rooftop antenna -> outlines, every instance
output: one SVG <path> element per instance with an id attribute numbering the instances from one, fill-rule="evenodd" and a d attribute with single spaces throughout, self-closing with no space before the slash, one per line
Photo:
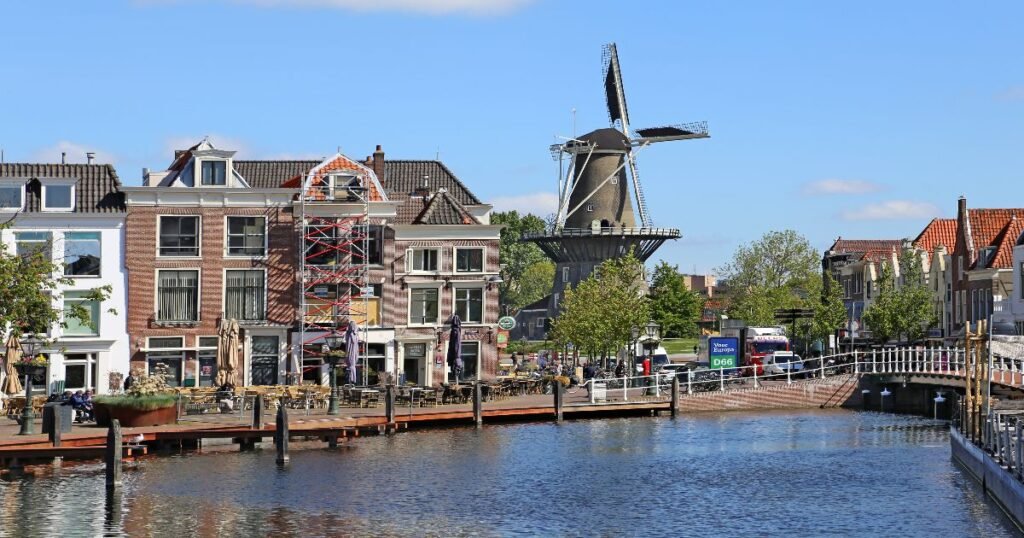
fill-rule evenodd
<path id="1" fill-rule="evenodd" d="M 440 161 L 440 150 L 439 146 L 438 146 L 435 153 L 435 160 Z"/>
<path id="2" fill-rule="evenodd" d="M 0 164 L 3 164 L 4 162 L 4 151 L 1 147 L 0 149 Z"/>
<path id="3" fill-rule="evenodd" d="M 342 154 L 342 148 L 339 144 L 336 148 L 337 155 L 338 154 Z"/>
<path id="4" fill-rule="evenodd" d="M 576 138 L 576 112 L 577 112 L 575 107 L 574 106 L 571 110 L 572 125 L 571 130 L 573 140 L 574 139 Z"/>

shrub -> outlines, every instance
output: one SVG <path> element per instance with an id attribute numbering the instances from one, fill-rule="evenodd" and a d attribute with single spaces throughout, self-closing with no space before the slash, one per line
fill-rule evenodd
<path id="1" fill-rule="evenodd" d="M 94 401 L 105 406 L 114 407 L 130 408 L 142 411 L 148 411 L 173 406 L 176 402 L 176 397 L 172 394 L 153 394 L 155 395 L 137 396 L 126 395 L 106 396 L 97 396 Z"/>

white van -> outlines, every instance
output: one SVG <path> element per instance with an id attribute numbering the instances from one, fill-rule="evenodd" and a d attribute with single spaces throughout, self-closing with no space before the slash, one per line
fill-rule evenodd
<path id="1" fill-rule="evenodd" d="M 662 366 L 670 363 L 667 352 L 664 347 L 658 346 L 654 351 L 651 367 L 653 372 L 661 368 Z M 642 344 L 637 344 L 636 354 L 637 360 L 637 371 L 642 374 L 642 361 L 647 355 L 647 350 L 645 350 Z"/>

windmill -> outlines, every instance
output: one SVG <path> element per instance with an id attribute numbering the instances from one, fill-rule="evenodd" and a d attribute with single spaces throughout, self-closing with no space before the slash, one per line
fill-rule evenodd
<path id="1" fill-rule="evenodd" d="M 525 234 L 522 240 L 536 243 L 556 264 L 556 275 L 552 294 L 542 315 L 549 317 L 557 316 L 561 294 L 593 273 L 596 267 L 606 260 L 624 256 L 631 252 L 641 261 L 646 261 L 665 241 L 681 237 L 678 229 L 654 227 L 646 205 L 637 167 L 636 154 L 655 143 L 709 137 L 706 122 L 699 122 L 631 130 L 620 68 L 615 43 L 604 46 L 602 58 L 604 84 L 610 127 L 599 129 L 550 147 L 552 155 L 559 163 L 559 202 L 553 230 L 543 233 Z M 538 324 L 522 318 L 520 325 L 530 327 Z M 634 199 L 638 215 L 634 215 Z"/>
<path id="2" fill-rule="evenodd" d="M 641 227 L 646 228 L 653 225 L 647 208 L 636 162 L 636 154 L 653 143 L 703 138 L 709 137 L 706 121 L 646 128 L 631 131 L 628 111 L 616 45 L 611 43 L 604 46 L 602 56 L 603 78 L 610 128 L 598 130 L 550 147 L 552 154 L 561 164 L 568 160 L 568 170 L 560 170 L 559 206 L 556 218 L 556 229 L 579 224 L 584 224 L 586 220 L 635 226 L 630 197 L 635 201 Z M 590 218 L 572 218 L 581 211 L 597 214 Z M 629 189 L 623 184 L 628 169 Z"/>

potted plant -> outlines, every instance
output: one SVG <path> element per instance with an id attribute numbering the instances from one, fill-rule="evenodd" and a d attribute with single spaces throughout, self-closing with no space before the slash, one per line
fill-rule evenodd
<path id="1" fill-rule="evenodd" d="M 97 426 L 108 426 L 111 419 L 118 419 L 121 425 L 126 427 L 155 426 L 174 423 L 177 419 L 177 399 L 171 388 L 165 382 L 165 372 L 160 369 L 148 376 L 140 371 L 133 372 L 134 383 L 121 395 L 107 395 L 98 397 L 93 401 Z"/>
<path id="2" fill-rule="evenodd" d="M 37 355 L 33 357 L 24 357 L 14 365 L 20 376 L 25 376 L 27 375 L 35 377 L 45 376 L 48 363 L 48 359 L 43 355 Z"/>

